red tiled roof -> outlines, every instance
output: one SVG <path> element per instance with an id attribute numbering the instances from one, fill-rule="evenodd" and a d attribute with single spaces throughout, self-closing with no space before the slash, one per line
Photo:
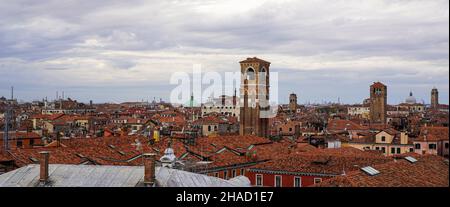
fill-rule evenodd
<path id="1" fill-rule="evenodd" d="M 382 83 L 380 82 L 375 82 L 371 85 L 374 87 L 385 87 L 387 86 Z"/>
<path id="2" fill-rule="evenodd" d="M 327 128 L 329 130 L 335 131 L 340 130 L 346 130 L 344 129 L 351 130 L 367 130 L 368 128 L 368 127 L 360 125 L 356 123 L 349 120 L 334 119 L 329 121 Z"/>
<path id="3" fill-rule="evenodd" d="M 426 155 L 424 156 L 414 155 L 418 161 L 414 163 L 410 163 L 409 161 L 402 159 L 372 166 L 372 167 L 380 172 L 378 175 L 371 176 L 360 170 L 356 170 L 348 173 L 345 175 L 339 176 L 325 181 L 317 185 L 320 187 L 449 187 L 449 170 L 448 159 L 446 162 L 444 158 L 434 155 Z"/>
<path id="4" fill-rule="evenodd" d="M 8 138 L 12 139 L 16 139 L 18 138 L 25 139 L 40 139 L 41 137 L 40 135 L 34 132 L 11 132 L 9 133 L 10 137 Z M 0 137 L 4 138 L 3 137 L 3 132 L 0 132 Z"/>
<path id="5" fill-rule="evenodd" d="M 254 58 L 248 58 L 242 61 L 239 62 L 242 63 L 249 63 L 258 62 L 269 63 L 270 65 L 270 62 L 260 59 L 256 57 L 252 57 Z"/>
<path id="6" fill-rule="evenodd" d="M 414 141 L 434 141 L 449 140 L 449 128 L 447 127 L 422 127 L 420 130 L 420 134 L 418 138 Z"/>
<path id="7" fill-rule="evenodd" d="M 333 149 L 317 149 L 295 154 L 290 154 L 285 156 L 281 155 L 277 158 L 267 162 L 259 164 L 251 168 L 251 170 L 280 171 L 288 173 L 322 174 L 331 176 L 339 175 L 345 172 L 357 169 L 359 165 L 362 166 L 389 162 L 391 159 L 379 154 L 370 153 L 349 147 L 345 148 Z"/>
<path id="8" fill-rule="evenodd" d="M 7 161 L 15 160 L 10 156 L 10 155 L 2 151 L 0 151 L 0 162 Z"/>

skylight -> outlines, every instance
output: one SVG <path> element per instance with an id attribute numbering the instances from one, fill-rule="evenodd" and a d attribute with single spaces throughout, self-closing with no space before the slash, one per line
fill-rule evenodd
<path id="1" fill-rule="evenodd" d="M 370 166 L 365 167 L 362 168 L 360 169 L 369 175 L 372 176 L 376 175 L 380 173 L 379 171 Z"/>
<path id="2" fill-rule="evenodd" d="M 413 158 L 415 157 L 408 156 L 404 158 L 406 160 L 410 162 L 410 163 L 414 163 L 417 162 L 417 159 Z"/>
<path id="3" fill-rule="evenodd" d="M 33 157 L 28 158 L 35 163 L 39 162 L 39 160 Z"/>

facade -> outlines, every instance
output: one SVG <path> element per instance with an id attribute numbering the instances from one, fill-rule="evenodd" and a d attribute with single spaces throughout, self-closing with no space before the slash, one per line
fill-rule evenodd
<path id="1" fill-rule="evenodd" d="M 44 107 L 42 110 L 42 114 L 50 114 L 48 115 L 57 114 L 81 114 L 92 113 L 96 111 L 92 104 L 86 105 L 82 103 L 79 103 L 75 100 L 69 98 L 66 100 L 61 99 L 51 102 L 46 101 L 48 100 L 44 100 Z"/>
<path id="2" fill-rule="evenodd" d="M 268 137 L 269 133 L 268 126 L 269 119 L 265 117 L 265 113 L 269 113 L 270 108 L 269 103 L 269 72 L 270 62 L 265 61 L 255 57 L 253 58 L 248 58 L 240 62 L 241 68 L 241 74 L 240 105 L 242 106 L 240 109 L 240 135 L 256 135 L 262 137 Z"/>
<path id="3" fill-rule="evenodd" d="M 414 140 L 414 152 L 418 154 L 428 154 L 437 155 L 445 157 L 449 157 L 449 140 L 448 127 L 421 127 L 420 134 L 418 138 Z"/>
<path id="4" fill-rule="evenodd" d="M 370 106 L 366 105 L 352 105 L 347 108 L 348 110 L 348 115 L 353 116 L 355 116 L 360 117 L 364 119 L 368 119 L 369 118 L 370 110 Z"/>
<path id="5" fill-rule="evenodd" d="M 203 117 L 209 115 L 207 114 L 215 113 L 227 116 L 236 117 L 239 121 L 240 115 L 240 108 L 237 102 L 236 91 L 233 97 L 229 96 L 223 95 L 218 98 L 212 99 L 205 103 L 201 105 L 201 116 Z"/>
<path id="6" fill-rule="evenodd" d="M 349 142 L 345 143 L 345 146 L 356 148 L 362 150 L 373 150 L 378 151 L 387 156 L 395 156 L 407 153 L 414 152 L 413 144 L 409 137 L 407 133 L 403 132 L 399 132 L 395 130 L 391 129 L 385 129 L 373 135 L 369 135 L 366 137 L 355 139 L 350 140 Z"/>
<path id="7" fill-rule="evenodd" d="M 387 107 L 387 86 L 379 82 L 376 82 L 370 86 L 370 119 L 371 123 L 382 123 L 382 124 L 386 123 Z"/>

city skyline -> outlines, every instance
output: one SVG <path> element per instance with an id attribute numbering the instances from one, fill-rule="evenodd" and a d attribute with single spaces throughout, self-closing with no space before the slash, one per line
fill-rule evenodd
<path id="1" fill-rule="evenodd" d="M 83 102 L 87 103 L 93 100 L 96 104 L 103 103 L 112 103 L 135 102 L 148 102 L 157 101 L 155 102 L 163 101 L 169 103 L 168 97 L 146 96 L 139 99 L 121 99 L 99 100 L 93 97 L 80 98 L 71 94 L 70 91 L 55 91 L 53 96 L 49 95 L 44 97 L 31 99 L 24 99 L 20 97 L 20 90 L 18 94 L 16 87 L 14 89 L 14 98 L 20 102 L 42 101 L 43 99 L 47 99 L 49 101 L 55 100 L 61 98 L 65 99 L 69 98 Z M 367 97 L 363 98 L 358 102 L 348 102 L 342 97 L 336 96 L 336 99 L 328 98 L 323 98 L 317 97 L 316 99 L 306 100 L 299 100 L 298 103 L 301 104 L 326 104 L 330 103 L 351 104 L 361 104 L 364 100 L 369 98 L 369 93 L 367 89 Z M 389 85 L 388 87 L 388 104 L 396 104 L 405 103 L 405 100 L 411 92 L 416 99 L 417 103 L 423 103 L 427 105 L 432 104 L 430 103 L 431 95 L 431 88 L 428 92 L 428 97 L 424 98 L 417 96 L 414 91 L 410 91 L 403 97 L 393 97 L 389 92 Z M 279 104 L 288 104 L 289 100 L 288 98 L 291 93 L 298 95 L 300 95 L 293 90 L 289 91 L 291 92 L 285 93 L 279 93 Z M 443 104 L 448 104 L 448 99 L 446 100 L 442 99 L 442 96 L 446 97 L 438 88 L 439 94 L 440 92 L 439 102 Z M 9 99 L 11 96 L 11 88 L 9 88 L 7 95 L 0 94 L 0 97 L 4 97 Z M 389 98 L 393 98 L 400 101 L 397 102 L 392 102 Z M 210 98 L 220 98 L 220 95 L 216 96 Z M 223 94 L 228 96 L 232 96 L 234 94 Z M 200 103 L 204 105 L 204 102 Z M 195 104 L 199 102 L 194 102 Z M 239 97 L 239 94 L 236 95 Z M 58 98 L 56 97 L 58 94 Z"/>

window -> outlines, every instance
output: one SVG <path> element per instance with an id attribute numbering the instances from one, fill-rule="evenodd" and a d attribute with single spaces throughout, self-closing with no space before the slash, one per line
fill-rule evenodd
<path id="1" fill-rule="evenodd" d="M 449 143 L 445 143 L 445 148 L 448 149 L 449 147 Z"/>
<path id="2" fill-rule="evenodd" d="M 224 171 L 224 179 L 228 179 L 228 171 Z"/>
<path id="3" fill-rule="evenodd" d="M 219 173 L 217 171 L 215 174 L 215 177 L 219 177 Z"/>
<path id="4" fill-rule="evenodd" d="M 33 146 L 34 144 L 34 139 L 30 139 L 30 146 Z"/>
<path id="5" fill-rule="evenodd" d="M 415 149 L 421 149 L 421 145 L 419 144 L 415 144 Z"/>
<path id="6" fill-rule="evenodd" d="M 244 176 L 245 174 L 245 170 L 243 169 L 240 170 L 240 175 Z"/>
<path id="7" fill-rule="evenodd" d="M 17 140 L 16 145 L 17 148 L 19 148 L 23 147 L 23 143 L 22 140 Z"/>
<path id="8" fill-rule="evenodd" d="M 292 130 L 292 128 L 289 128 L 290 133 Z"/>
<path id="9" fill-rule="evenodd" d="M 282 176 L 280 175 L 275 175 L 275 187 L 282 187 Z"/>
<path id="10" fill-rule="evenodd" d="M 381 139 L 382 142 L 385 142 L 386 139 L 385 136 L 382 136 Z"/>
<path id="11" fill-rule="evenodd" d="M 436 149 L 436 144 L 429 144 L 429 149 Z"/>
<path id="12" fill-rule="evenodd" d="M 383 153 L 386 153 L 386 151 L 385 147 L 383 147 L 381 148 Z"/>
<path id="13" fill-rule="evenodd" d="M 294 187 L 301 187 L 301 177 L 296 177 L 298 176 L 294 177 Z"/>
<path id="14" fill-rule="evenodd" d="M 255 78 L 255 73 L 253 69 L 252 68 L 248 68 L 250 69 L 247 69 L 247 79 L 250 80 L 254 80 Z"/>
<path id="15" fill-rule="evenodd" d="M 317 184 L 322 182 L 322 178 L 314 178 L 314 184 Z"/>
<path id="16" fill-rule="evenodd" d="M 409 148 L 409 152 L 414 152 L 414 148 Z"/>
<path id="17" fill-rule="evenodd" d="M 263 186 L 263 176 L 261 174 L 257 174 L 256 177 L 256 186 Z"/>
<path id="18" fill-rule="evenodd" d="M 279 131 L 282 131 L 282 128 L 279 128 Z"/>
<path id="19" fill-rule="evenodd" d="M 400 154 L 401 152 L 401 148 L 397 148 L 397 154 Z"/>
<path id="20" fill-rule="evenodd" d="M 236 170 L 234 168 L 232 171 L 232 177 L 236 177 Z"/>
<path id="21" fill-rule="evenodd" d="M 395 154 L 395 148 L 391 148 L 391 153 L 394 154 Z"/>
<path id="22" fill-rule="evenodd" d="M 380 148 L 379 147 L 375 147 L 376 150 L 380 150 Z"/>
<path id="23" fill-rule="evenodd" d="M 214 126 L 214 131 L 217 131 L 217 126 Z"/>
<path id="24" fill-rule="evenodd" d="M 211 131 L 211 126 L 208 126 L 208 131 Z"/>

